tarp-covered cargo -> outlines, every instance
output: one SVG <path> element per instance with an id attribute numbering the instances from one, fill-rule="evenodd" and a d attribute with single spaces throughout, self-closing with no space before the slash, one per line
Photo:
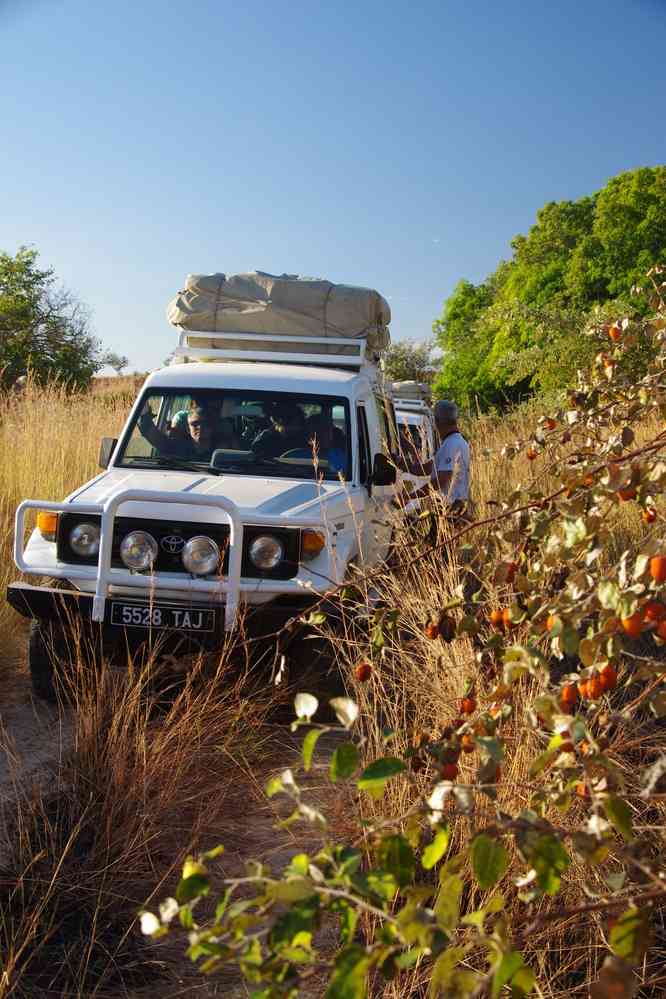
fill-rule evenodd
<path id="1" fill-rule="evenodd" d="M 337 284 L 321 279 L 312 279 L 289 275 L 276 276 L 261 272 L 226 276 L 221 273 L 209 275 L 189 275 L 184 288 L 167 306 L 167 317 L 170 323 L 187 331 L 205 333 L 253 333 L 274 335 L 356 339 L 366 339 L 371 350 L 382 351 L 391 340 L 387 328 L 391 317 L 389 304 L 376 290 Z"/>

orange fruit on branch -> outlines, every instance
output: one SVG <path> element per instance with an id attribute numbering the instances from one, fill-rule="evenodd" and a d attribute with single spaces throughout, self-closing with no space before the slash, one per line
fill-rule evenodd
<path id="1" fill-rule="evenodd" d="M 614 689 L 617 684 L 617 671 L 612 664 L 608 663 L 601 670 L 599 676 L 604 692 Z"/>
<path id="2" fill-rule="evenodd" d="M 657 514 L 655 509 L 650 507 L 646 507 L 643 511 L 642 516 L 644 523 L 648 525 L 652 524 L 656 520 Z"/>
<path id="3" fill-rule="evenodd" d="M 475 698 L 471 696 L 463 697 L 460 703 L 460 710 L 463 715 L 469 715 L 473 714 L 476 709 L 477 703 Z"/>
<path id="4" fill-rule="evenodd" d="M 372 665 L 367 661 L 362 659 L 356 666 L 354 672 L 355 677 L 358 682 L 367 682 L 370 678 L 372 674 Z"/>
<path id="5" fill-rule="evenodd" d="M 434 621 L 429 621 L 424 628 L 424 632 L 427 638 L 431 640 L 435 640 L 440 637 L 439 625 Z"/>
<path id="6" fill-rule="evenodd" d="M 621 619 L 622 628 L 629 637 L 636 639 L 640 636 L 643 630 L 643 615 L 641 611 L 638 611 L 628 617 Z"/>
<path id="7" fill-rule="evenodd" d="M 644 619 L 650 622 L 657 622 L 662 620 L 666 615 L 666 606 L 659 601 L 655 600 L 649 600 L 643 607 Z"/>
<path id="8" fill-rule="evenodd" d="M 528 447 L 526 452 L 526 456 L 528 460 L 532 461 L 536 459 L 539 454 L 533 446 Z"/>
<path id="9" fill-rule="evenodd" d="M 654 581 L 661 584 L 666 581 L 666 556 L 659 555 L 651 558 L 649 567 L 651 576 Z"/>
<path id="10" fill-rule="evenodd" d="M 572 708 L 578 700 L 579 696 L 578 690 L 575 684 L 571 683 L 563 686 L 560 693 L 560 702 L 563 707 Z"/>
<path id="11" fill-rule="evenodd" d="M 494 608 L 490 613 L 489 618 L 491 625 L 498 630 L 502 630 L 504 626 L 504 621 L 503 610 L 498 608 Z"/>
<path id="12" fill-rule="evenodd" d="M 580 697 L 584 699 L 589 696 L 589 682 L 588 678 L 582 678 L 577 682 L 577 687 Z"/>
<path id="13" fill-rule="evenodd" d="M 616 343 L 620 341 L 622 337 L 622 330 L 619 324 L 615 323 L 609 327 L 608 331 L 608 335 L 611 340 Z"/>
<path id="14" fill-rule="evenodd" d="M 604 690 L 602 682 L 600 677 L 597 675 L 590 678 L 588 682 L 588 697 L 592 700 L 597 700 L 603 694 Z"/>

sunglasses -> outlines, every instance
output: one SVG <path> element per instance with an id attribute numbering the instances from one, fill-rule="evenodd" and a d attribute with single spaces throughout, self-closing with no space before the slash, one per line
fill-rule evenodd
<path id="1" fill-rule="evenodd" d="M 192 428 L 200 428 L 206 425 L 204 422 L 200 421 L 190 421 L 188 425 Z"/>

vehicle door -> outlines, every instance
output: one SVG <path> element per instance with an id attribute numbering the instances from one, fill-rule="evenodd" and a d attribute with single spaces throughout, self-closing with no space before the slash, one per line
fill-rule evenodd
<path id="1" fill-rule="evenodd" d="M 373 482 L 373 470 L 376 466 L 378 454 L 389 462 L 393 461 L 398 445 L 397 429 L 391 419 L 388 408 L 380 396 L 370 396 L 357 406 L 357 423 L 359 444 L 361 483 L 365 501 L 365 509 L 360 528 L 361 553 L 363 560 L 372 566 L 388 556 L 397 514 L 391 504 L 396 491 L 395 482 L 389 485 Z"/>

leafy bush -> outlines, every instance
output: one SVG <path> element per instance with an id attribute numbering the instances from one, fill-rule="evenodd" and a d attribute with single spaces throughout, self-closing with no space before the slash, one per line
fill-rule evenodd
<path id="1" fill-rule="evenodd" d="M 511 244 L 514 255 L 478 286 L 462 280 L 447 301 L 433 328 L 444 354 L 442 368 L 434 384 L 437 396 L 450 395 L 462 403 L 477 403 L 484 407 L 515 402 L 536 390 L 569 387 L 577 368 L 591 360 L 577 331 L 593 317 L 593 310 L 600 305 L 621 313 L 632 288 L 649 267 L 666 262 L 666 166 L 627 171 L 610 180 L 600 192 L 575 202 L 548 203 L 537 214 L 537 220 L 527 236 L 518 235 Z"/>
<path id="2" fill-rule="evenodd" d="M 243 878 L 220 879 L 222 895 L 209 916 L 197 914 L 213 886 L 216 851 L 186 861 L 176 895 L 142 917 L 143 932 L 160 937 L 177 926 L 187 933 L 189 957 L 208 974 L 236 965 L 258 997 L 296 997 L 316 970 L 326 969 L 329 999 L 359 999 L 367 994 L 444 996 L 559 995 L 571 989 L 629 999 L 644 982 L 644 995 L 662 995 L 666 981 L 659 952 L 664 886 L 666 736 L 663 732 L 666 623 L 666 552 L 663 541 L 666 432 L 666 312 L 663 271 L 650 272 L 646 311 L 584 331 L 598 352 L 562 411 L 541 415 L 530 436 L 507 443 L 487 464 L 512 462 L 526 474 L 523 485 L 503 475 L 498 499 L 473 522 L 441 522 L 437 547 L 405 545 L 391 574 L 374 571 L 338 591 L 344 624 L 335 641 L 356 697 L 334 699 L 338 737 L 328 772 L 332 782 L 348 781 L 358 799 L 357 836 L 336 838 L 317 804 L 311 804 L 292 768 L 270 782 L 266 792 L 290 802 L 289 823 L 314 823 L 330 834 L 317 855 L 296 854 L 280 872 L 251 861 Z M 315 723 L 318 701 L 306 693 L 296 696 L 296 729 L 307 727 L 301 758 L 308 771 L 321 734 L 333 726 Z M 634 379 L 636 350 L 650 357 L 644 377 Z M 332 922 L 338 935 L 334 946 L 325 930 Z M 367 620 L 366 638 L 358 629 L 359 616 Z M 363 597 L 368 586 L 380 604 Z"/>

